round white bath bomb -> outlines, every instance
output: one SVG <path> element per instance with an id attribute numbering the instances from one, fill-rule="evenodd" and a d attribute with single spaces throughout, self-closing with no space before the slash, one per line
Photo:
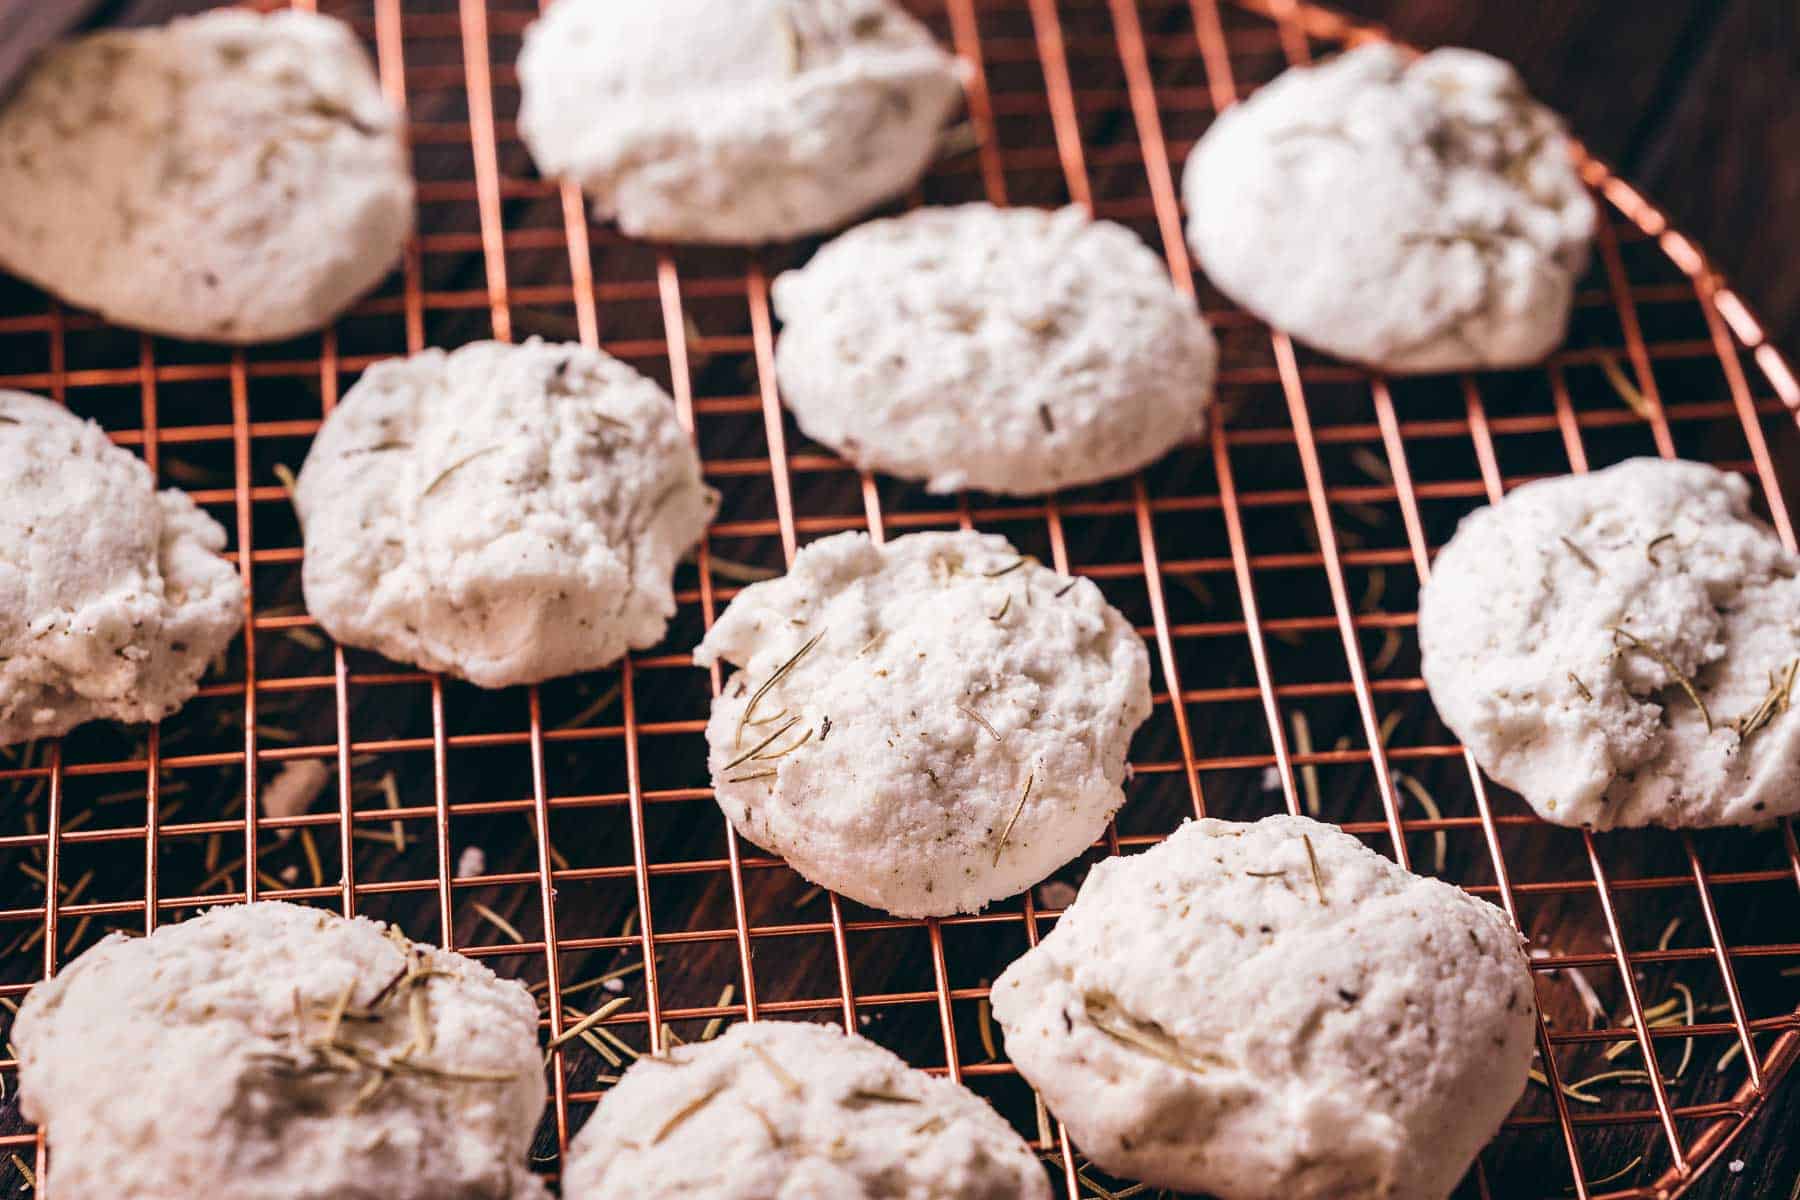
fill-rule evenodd
<path id="1" fill-rule="evenodd" d="M 1638 458 L 1595 473 L 1533 482 L 1465 518 L 1437 559 L 1420 599 L 1419 632 L 1424 677 L 1440 715 L 1490 776 L 1521 794 L 1547 821 L 1593 829 L 1650 825 L 1686 827 L 1750 824 L 1800 811 L 1800 713 L 1789 703 L 1800 654 L 1800 561 L 1749 509 L 1745 480 L 1699 463 Z M 1683 688 L 1686 679 L 1706 711 Z"/>
<path id="2" fill-rule="evenodd" d="M 996 493 L 1037 494 L 1132 472 L 1202 431 L 1217 362 L 1217 344 L 1192 299 L 1173 287 L 1160 258 L 1123 225 L 1091 219 L 1082 209 L 1008 209 L 972 204 L 926 209 L 860 226 L 826 245 L 805 268 L 778 277 L 772 297 L 784 326 L 776 357 L 783 398 L 805 433 L 861 466 L 925 482 L 934 493 L 972 487 Z"/>
<path id="3" fill-rule="evenodd" d="M 0 639 L 0 744 L 58 735 L 88 720 L 156 721 L 174 712 L 194 694 L 209 662 L 222 651 L 243 624 L 243 591 L 237 570 L 218 555 L 226 543 L 225 531 L 179 490 L 156 492 L 154 476 L 139 458 L 112 443 L 99 426 L 79 418 L 57 403 L 26 393 L 0 390 Z"/>
<path id="4" fill-rule="evenodd" d="M 706 735 L 716 799 L 740 835 L 782 856 L 807 880 L 907 918 L 970 912 L 1036 883 L 1096 841 L 1120 803 L 1129 738 L 1151 711 L 1148 655 L 1141 639 L 1090 580 L 1064 577 L 1019 554 L 1003 537 L 971 532 L 915 533 L 880 546 L 857 531 L 820 539 L 801 550 L 786 577 L 751 585 L 735 598 L 695 652 L 695 663 L 739 665 L 713 704 Z"/>
<path id="5" fill-rule="evenodd" d="M 16 1020 L 21 1111 L 44 1130 L 53 1156 L 47 1182 L 51 1196 L 151 1200 L 212 1196 L 237 1200 L 528 1200 L 545 1195 L 525 1164 L 545 1096 L 535 1002 L 525 988 L 460 955 L 410 942 L 383 924 L 276 901 L 220 908 L 142 939 L 111 935 L 28 995 Z"/>
<path id="6" fill-rule="evenodd" d="M 579 180 L 599 219 L 614 219 L 629 236 L 705 243 L 759 243 L 829 230 L 912 186 L 934 158 L 941 127 L 962 100 L 961 71 L 922 25 L 890 0 L 662 0 L 650 5 L 609 0 L 559 0 L 526 33 L 519 62 L 521 134 L 542 173 Z"/>
<path id="7" fill-rule="evenodd" d="M 301 12 L 261 15 L 234 8 L 178 20 L 164 27 L 100 32 L 49 50 L 0 112 L 0 267 L 119 324 L 181 338 L 237 343 L 278 340 L 320 328 L 386 275 L 397 261 L 413 223 L 413 192 L 399 118 L 384 98 L 367 57 L 350 28 L 338 20 Z"/>
<path id="8" fill-rule="evenodd" d="M 988 1105 L 961 1085 L 911 1069 L 895 1054 L 863 1038 L 817 1024 L 762 1021 L 735 1025 L 715 1041 L 676 1047 L 665 1056 L 640 1058 L 611 1090 L 571 1146 L 563 1181 L 566 1200 L 595 1200 L 624 1196 L 661 1200 L 1050 1200 L 1047 1173 L 1018 1134 Z"/>
<path id="9" fill-rule="evenodd" d="M 1192 152 L 1184 176 L 1189 241 L 1208 277 L 1226 295 L 1276 328 L 1325 351 L 1391 372 L 1427 372 L 1514 366 L 1539 361 L 1565 337 L 1575 283 L 1586 267 L 1596 210 L 1575 171 L 1561 120 L 1529 96 L 1510 64 L 1473 51 L 1443 48 L 1412 60 L 1392 45 L 1370 44 L 1315 67 L 1294 68 L 1219 116 Z"/>
<path id="10" fill-rule="evenodd" d="M 1279 815 L 1251 824 L 1197 820 L 1142 855 L 1099 862 L 1053 931 L 1000 975 L 992 991 L 993 1014 L 1005 1031 L 1005 1050 L 1085 1153 L 1109 1171 L 1160 1186 L 1236 1200 L 1444 1200 L 1524 1089 L 1534 1044 L 1534 987 L 1519 935 L 1500 910 L 1438 880 L 1416 877 L 1331 825 Z"/>
<path id="11" fill-rule="evenodd" d="M 596 669 L 659 641 L 676 606 L 670 581 L 676 561 L 700 538 L 718 503 L 669 398 L 655 383 L 602 352 L 534 339 L 522 345 L 477 342 L 448 353 L 437 349 L 372 365 L 326 420 L 299 476 L 295 501 L 305 531 L 304 588 L 308 608 L 334 639 L 490 687 L 501 687 Z"/>

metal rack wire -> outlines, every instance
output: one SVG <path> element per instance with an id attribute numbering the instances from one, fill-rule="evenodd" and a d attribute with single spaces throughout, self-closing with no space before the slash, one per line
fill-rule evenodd
<path id="1" fill-rule="evenodd" d="M 322 336 L 238 353 L 110 330 L 19 285 L 0 282 L 0 386 L 44 392 L 95 418 L 227 524 L 247 594 L 245 635 L 187 710 L 150 730 L 93 729 L 0 756 L 0 1001 L 9 1004 L 111 927 L 143 932 L 209 904 L 275 896 L 388 918 L 536 984 L 554 1038 L 611 989 L 629 998 L 594 1037 L 558 1052 L 538 1158 L 546 1171 L 622 1060 L 740 1018 L 837 1020 L 981 1091 L 1038 1145 L 1067 1196 L 1131 1194 L 1082 1160 L 1006 1061 L 985 1013 L 986 982 L 1049 926 L 1089 862 L 1153 844 L 1186 816 L 1318 811 L 1395 856 L 1498 902 L 1535 938 L 1542 1074 L 1463 1187 L 1468 1196 L 1676 1196 L 1717 1162 L 1800 1058 L 1800 944 L 1791 918 L 1800 865 L 1794 830 L 1588 835 L 1546 827 L 1482 777 L 1433 716 L 1416 671 L 1416 590 L 1457 517 L 1521 481 L 1646 452 L 1707 459 L 1747 471 L 1782 539 L 1796 544 L 1777 459 L 1793 436 L 1800 385 L 1742 302 L 1656 209 L 1595 160 L 1582 163 L 1607 212 L 1568 346 L 1534 371 L 1393 383 L 1312 355 L 1233 309 L 1195 274 L 1183 244 L 1174 172 L 1212 114 L 1284 67 L 1376 33 L 1296 0 L 931 0 L 916 7 L 973 67 L 968 124 L 912 200 L 1079 204 L 1140 230 L 1221 332 L 1223 418 L 1210 436 L 1133 479 L 1029 501 L 937 497 L 858 473 L 803 439 L 781 411 L 774 378 L 769 279 L 799 256 L 634 245 L 587 221 L 578 193 L 535 177 L 515 133 L 513 57 L 536 0 L 328 4 L 370 39 L 387 93 L 409 111 L 422 226 L 396 279 Z M 1127 805 L 1100 846 L 1042 887 L 976 916 L 906 922 L 820 893 L 728 830 L 709 797 L 701 732 L 717 677 L 692 670 L 686 652 L 751 567 L 780 568 L 805 538 L 850 527 L 884 534 L 961 524 L 1000 531 L 1061 569 L 1090 575 L 1151 641 L 1158 708 L 1136 743 Z M 601 346 L 662 380 L 726 499 L 721 519 L 677 582 L 681 610 L 664 645 L 607 673 L 487 694 L 325 643 L 298 605 L 300 539 L 276 465 L 296 466 L 320 420 L 367 362 L 430 345 L 537 333 Z M 259 811 L 276 772 L 299 764 L 326 784 L 321 803 L 295 816 Z M 45 1146 L 9 1106 L 0 1138 L 20 1177 L 46 1166 Z M 1661 1060 L 1643 1079 L 1590 1077 Z"/>

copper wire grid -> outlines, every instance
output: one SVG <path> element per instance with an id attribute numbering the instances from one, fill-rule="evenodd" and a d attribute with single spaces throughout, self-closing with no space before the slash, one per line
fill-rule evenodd
<path id="1" fill-rule="evenodd" d="M 974 68 L 967 122 L 911 202 L 1075 203 L 1140 230 L 1222 335 L 1221 420 L 1208 438 L 1131 479 L 1030 501 L 936 496 L 857 472 L 799 436 L 778 404 L 768 281 L 803 254 L 644 247 L 587 221 L 576 190 L 537 179 L 516 136 L 514 56 L 536 0 L 328 4 L 371 41 L 386 92 L 409 112 L 422 227 L 395 279 L 324 335 L 236 353 L 111 330 L 20 285 L 0 282 L 0 386 L 44 392 L 95 418 L 226 524 L 247 591 L 245 635 L 186 710 L 153 729 L 88 728 L 0 759 L 0 994 L 8 1006 L 112 927 L 142 932 L 211 904 L 277 896 L 387 918 L 539 986 L 552 1039 L 621 986 L 628 1003 L 555 1057 L 537 1165 L 548 1171 L 623 1056 L 714 1033 L 721 1021 L 783 1017 L 836 1020 L 976 1089 L 1020 1126 L 1068 1197 L 1137 1194 L 1085 1163 L 990 1040 L 986 982 L 1045 931 L 1092 860 L 1148 847 L 1193 813 L 1244 819 L 1315 808 L 1416 870 L 1438 873 L 1501 905 L 1535 938 L 1542 1072 L 1458 1195 L 1677 1196 L 1718 1162 L 1800 1057 L 1800 938 L 1791 919 L 1800 872 L 1795 830 L 1588 835 L 1544 826 L 1512 795 L 1490 788 L 1433 715 L 1416 670 L 1416 589 L 1456 518 L 1520 482 L 1645 452 L 1705 459 L 1747 472 L 1784 543 L 1796 545 L 1777 460 L 1791 446 L 1800 385 L 1747 308 L 1653 206 L 1591 158 L 1581 162 L 1606 214 L 1568 345 L 1534 371 L 1391 383 L 1302 350 L 1230 306 L 1197 277 L 1183 244 L 1175 172 L 1211 115 L 1286 66 L 1378 33 L 1311 6 L 1278 0 L 931 0 L 915 7 Z M 736 590 L 740 563 L 779 569 L 805 538 L 852 527 L 882 535 L 956 525 L 998 530 L 1054 566 L 1093 577 L 1151 642 L 1157 709 L 1136 741 L 1127 804 L 1100 845 L 1045 886 L 979 915 L 909 922 L 821 893 L 729 831 L 709 796 L 702 729 L 719 674 L 694 671 L 686 653 Z M 430 346 L 538 333 L 604 347 L 663 381 L 726 498 L 721 518 L 677 581 L 681 608 L 664 645 L 596 675 L 492 694 L 327 644 L 298 605 L 299 535 L 280 478 L 359 370 L 375 359 Z M 322 800 L 300 816 L 261 816 L 257 797 L 280 767 L 305 761 L 331 772 Z M 41 1173 L 48 1155 L 12 1105 L 17 1066 L 8 1044 L 0 1152 Z M 1571 1081 L 1661 1060 L 1643 1086 Z"/>

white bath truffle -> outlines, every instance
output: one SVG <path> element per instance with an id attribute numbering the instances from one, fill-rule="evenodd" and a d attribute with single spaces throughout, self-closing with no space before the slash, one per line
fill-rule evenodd
<path id="1" fill-rule="evenodd" d="M 1142 855 L 1099 862 L 1055 928 L 995 981 L 991 1002 L 1009 1055 L 1086 1154 L 1113 1174 L 1232 1200 L 1444 1200 L 1523 1091 L 1534 1045 L 1533 984 L 1519 936 L 1501 911 L 1445 883 L 1412 875 L 1333 826 L 1280 815 L 1250 824 L 1201 819 Z"/>
<path id="2" fill-rule="evenodd" d="M 659 1200 L 1050 1200 L 1046 1173 L 1019 1135 L 983 1101 L 955 1082 L 926 1075 L 872 1042 L 821 1025 L 765 1021 L 734 1026 L 714 1042 L 677 1047 L 664 1056 L 639 1059 L 610 1091 L 572 1144 L 563 1181 L 566 1200 L 594 1200 L 624 1196 Z"/>
<path id="3" fill-rule="evenodd" d="M 1222 292 L 1273 326 L 1325 351 L 1391 372 L 1426 372 L 1513 366 L 1539 361 L 1565 337 L 1575 282 L 1586 267 L 1596 207 L 1578 179 L 1560 118 L 1530 97 L 1510 65 L 1478 52 L 1445 48 L 1414 58 L 1390 44 L 1369 44 L 1318 66 L 1295 68 L 1220 115 L 1190 155 L 1184 178 L 1189 241 L 1207 275 Z"/>
<path id="4" fill-rule="evenodd" d="M 1215 373 L 1217 345 L 1192 299 L 1174 288 L 1159 257 L 1122 225 L 1092 219 L 1082 210 L 1004 209 L 974 204 L 926 209 L 860 226 L 824 247 L 805 268 L 778 277 L 772 299 L 785 327 L 776 352 L 782 396 L 804 432 L 861 466 L 923 481 L 936 493 L 970 487 L 1007 494 L 1037 494 L 1132 472 L 1202 431 Z"/>
<path id="5" fill-rule="evenodd" d="M 21 1111 L 44 1130 L 52 1153 L 47 1195 L 115 1200 L 185 1200 L 196 1195 L 248 1200 L 530 1200 L 545 1195 L 525 1163 L 545 1097 L 535 1003 L 525 988 L 460 955 L 410 942 L 382 924 L 275 901 L 222 908 L 140 939 L 113 934 L 28 994 L 15 1023 Z"/>
<path id="6" fill-rule="evenodd" d="M 930 164 L 942 126 L 961 101 L 961 71 L 922 25 L 890 0 L 663 0 L 648 5 L 599 0 L 559 0 L 527 32 L 517 68 L 522 92 L 519 130 L 543 174 L 578 179 L 600 219 L 614 219 L 628 235 L 680 241 L 754 243 L 828 230 L 909 188 Z"/>
<path id="7" fill-rule="evenodd" d="M 1420 600 L 1419 633 L 1424 677 L 1441 716 L 1490 776 L 1521 794 L 1548 821 L 1597 829 L 1651 824 L 1678 827 L 1748 824 L 1800 811 L 1800 715 L 1789 702 L 1800 655 L 1800 562 L 1749 509 L 1745 480 L 1698 463 L 1638 458 L 1592 474 L 1533 482 L 1467 517 L 1439 555 Z"/>
<path id="8" fill-rule="evenodd" d="M 413 223 L 413 191 L 399 117 L 385 99 L 361 44 L 342 21 L 297 11 L 262 15 L 233 8 L 180 20 L 159 28 L 104 31 L 50 49 L 0 112 L 0 265 L 64 299 L 124 325 L 183 338 L 237 343 L 283 339 L 321 327 L 384 277 L 398 260 Z"/>
<path id="9" fill-rule="evenodd" d="M 478 342 L 448 353 L 435 349 L 372 366 L 325 421 L 299 476 L 295 502 L 305 530 L 304 589 L 309 610 L 334 638 L 490 688 L 596 669 L 659 641 L 675 608 L 671 579 L 676 560 L 700 538 L 718 503 L 666 393 L 630 367 L 600 352 L 534 339 L 522 345 Z"/>
<path id="10" fill-rule="evenodd" d="M 700 666 L 722 661 L 740 666 L 715 700 L 706 733 L 717 801 L 740 835 L 785 857 L 805 878 L 874 907 L 911 917 L 971 911 L 1037 883 L 1098 838 L 1119 804 L 1129 738 L 1151 711 L 1148 656 L 1141 639 L 1091 581 L 1070 579 L 1021 556 L 1003 537 L 969 532 L 911 534 L 879 546 L 860 532 L 827 537 L 802 548 L 786 577 L 749 586 L 735 598 L 694 654 Z"/>
<path id="11" fill-rule="evenodd" d="M 237 569 L 218 555 L 226 543 L 225 531 L 180 491 L 156 492 L 154 477 L 141 460 L 109 440 L 104 431 L 49 400 L 20 392 L 0 391 L 0 587 L 0 744 L 59 735 L 87 720 L 156 721 L 175 711 L 193 695 L 210 660 L 222 651 L 243 624 L 243 593 Z"/>

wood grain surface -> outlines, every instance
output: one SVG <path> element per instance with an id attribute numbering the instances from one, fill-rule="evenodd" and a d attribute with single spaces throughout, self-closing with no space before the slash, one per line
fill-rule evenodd
<path id="1" fill-rule="evenodd" d="M 1642 5 L 1613 0 L 1509 0 L 1501 4 L 1447 0 L 1341 0 L 1338 6 L 1421 45 L 1467 45 L 1515 62 L 1537 95 L 1568 116 L 1574 132 L 1598 155 L 1659 203 L 1751 303 L 1791 362 L 1800 346 L 1800 58 L 1800 4 L 1762 0 L 1662 0 Z M 1745 1165 L 1740 1173 L 1718 1172 L 1689 1193 L 1700 1200 L 1787 1200 L 1800 1180 L 1800 1088 L 1789 1086 L 1740 1143 L 1732 1156 Z"/>
<path id="2" fill-rule="evenodd" d="M 1420 45 L 1470 45 L 1508 57 L 1593 151 L 1667 210 L 1745 295 L 1792 360 L 1800 324 L 1800 271 L 1793 270 L 1800 209 L 1800 112 L 1794 102 L 1800 4 L 1762 0 L 1506 0 L 1349 0 L 1340 6 Z M 485 947 L 503 941 L 477 902 L 535 941 L 543 935 L 530 816 L 514 802 L 532 792 L 531 761 L 515 746 L 451 750 L 443 787 L 454 816 L 448 848 L 486 847 L 486 873 L 508 882 L 456 891 L 446 929 L 434 894 L 360 894 L 362 912 L 401 921 L 415 936 Z M 634 961 L 637 944 L 619 931 L 636 906 L 625 805 L 596 803 L 553 810 L 553 840 L 575 863 L 553 901 L 561 935 L 602 941 L 563 958 L 564 977 L 583 977 Z M 751 924 L 811 923 L 809 934 L 754 940 L 751 955 L 763 1002 L 804 1004 L 834 993 L 839 975 L 825 902 L 787 870 L 757 870 L 746 903 Z M 1716 1172 L 1689 1194 L 1704 1200 L 1787 1200 L 1800 1174 L 1800 1086 L 1791 1086 L 1732 1151 L 1744 1170 Z M 702 398 L 754 390 L 756 362 L 741 348 L 709 351 L 750 333 L 741 299 L 690 298 L 692 385 Z M 848 967 L 860 990 L 895 996 L 933 987 L 931 948 L 916 927 L 851 936 Z M 731 928 L 734 898 L 727 872 L 659 875 L 647 885 L 661 933 Z M 736 943 L 677 939 L 660 950 L 660 991 L 676 1007 L 706 1007 L 741 969 Z M 438 700 L 419 685 L 350 689 L 348 725 L 357 740 L 429 737 Z M 725 855 L 716 811 L 704 798 L 645 806 L 643 836 L 656 863 Z M 552 742 L 544 764 L 554 796 L 610 791 L 625 772 L 623 738 Z M 242 704 L 230 696 L 197 702 L 164 728 L 171 754 L 242 748 Z M 544 687 L 542 725 L 621 722 L 615 671 Z M 438 208 L 435 218 L 467 240 L 466 250 L 425 256 L 422 281 L 429 291 L 479 293 L 487 281 L 477 219 Z M 363 840 L 353 850 L 357 880 L 431 879 L 439 868 L 428 813 L 399 851 Z M 701 672 L 641 670 L 633 693 L 638 723 L 692 718 L 706 703 Z M 450 734 L 522 728 L 527 720 L 519 691 L 487 694 L 451 683 L 440 700 Z M 870 1035 L 924 1063 L 945 1053 L 934 1007 L 873 1004 Z M 945 931 L 953 987 L 976 986 L 1023 946 L 1011 929 Z M 236 481 L 230 444 L 165 445 L 164 480 L 227 494 Z M 264 692 L 263 720 L 298 746 L 335 745 L 337 713 Z M 182 774 L 184 819 L 241 812 L 242 765 Z M 704 787 L 703 749 L 694 738 L 647 742 L 645 787 Z M 98 870 L 96 893 L 118 872 L 110 900 L 142 895 L 141 843 L 83 848 L 64 871 Z M 1187 806 L 1186 786 L 1174 775 L 1135 781 L 1127 811 L 1134 832 L 1169 828 Z M 330 656 L 266 630 L 257 635 L 257 672 L 265 679 L 331 672 Z M 1069 522 L 1077 565 L 1132 559 L 1137 536 L 1127 521 Z M 1218 816 L 1260 815 L 1272 802 L 1256 769 L 1208 776 L 1207 804 Z M 701 423 L 701 443 L 712 460 L 766 454 L 760 415 Z M 1554 1132 L 1521 1141 L 1489 1169 L 1527 1178 L 1541 1155 L 1545 1195 L 1568 1177 Z M 1307 550 L 1305 505 L 1250 514 L 1252 548 Z M 1209 754 L 1267 750 L 1268 728 L 1256 708 L 1197 733 Z M 257 419 L 316 418 L 318 394 L 276 378 L 254 384 Z M 449 345 L 487 334 L 488 309 L 478 304 L 426 313 L 425 341 Z M 142 754 L 142 746 L 121 732 L 93 727 L 67 739 L 67 762 L 96 762 Z M 1592 938 L 1592 914 L 1552 899 L 1527 914 L 1534 936 Z M 806 476 L 805 512 L 860 512 L 854 475 Z M 1327 801 L 1328 819 L 1369 819 L 1370 776 L 1362 766 L 1326 773 L 1327 785 L 1355 780 Z M 171 842 L 163 868 L 166 895 L 213 874 L 199 839 Z M 568 255 L 558 246 L 507 253 L 513 283 L 567 279 Z M 1793 905 L 1725 916 L 1746 940 L 1794 940 Z M 1332 611 L 1320 581 L 1296 578 L 1290 595 L 1273 582 L 1262 599 L 1279 616 Z M 574 338 L 575 321 L 565 307 L 516 304 L 512 333 Z M 622 303 L 606 309 L 607 339 L 660 339 L 663 313 Z M 506 201 L 507 229 L 555 230 L 562 220 L 560 199 L 539 195 Z M 297 570 L 287 563 L 257 571 L 258 614 L 298 604 Z M 1479 838 L 1455 835 L 1445 876 L 1476 886 L 1493 882 Z M 297 545 L 299 533 L 278 494 L 256 507 L 257 545 Z M 1312 678 L 1316 654 L 1334 652 L 1330 633 L 1270 649 L 1287 677 Z M 766 517 L 773 501 L 764 478 L 725 480 L 730 515 Z M 407 805 L 430 799 L 435 771 L 428 755 L 392 756 Z M 414 99 L 413 120 L 440 127 L 469 117 L 456 88 Z M 419 144 L 421 178 L 467 177 L 466 147 Z M 272 440 L 251 447 L 255 483 L 270 486 L 274 462 L 297 467 L 305 442 Z M 1212 664 L 1183 658 L 1186 686 L 1255 683 L 1246 663 Z M 1169 589 L 1178 620 L 1209 619 L 1233 603 L 1228 576 L 1218 597 Z M 346 322 L 339 351 L 394 353 L 394 327 Z M 1009 178 L 1015 203 L 1056 203 L 1066 199 L 1055 171 Z M 775 538 L 713 539 L 712 552 L 768 566 L 782 557 Z M 1131 138 L 1131 115 L 1122 107 L 1084 120 L 1083 139 L 1100 146 Z M 1447 741 L 1422 696 L 1406 696 L 1400 739 Z M 1353 704 L 1309 706 L 1321 743 L 1358 732 Z M 633 277 L 655 269 L 642 249 L 607 242 L 594 253 L 600 267 Z M 1097 196 L 1143 191 L 1141 164 L 1094 166 Z M 1164 557 L 1222 553 L 1194 529 L 1159 525 Z M 0 35 L 51 21 L 36 0 L 0 0 Z M 1208 466 L 1177 463 L 1156 471 L 1150 486 L 1209 490 Z M 1645 1144 L 1641 1128 L 1612 1145 L 1583 1142 L 1584 1161 L 1622 1165 Z M 1233 448 L 1243 488 L 1282 478 L 1284 463 Z M 458 70 L 452 36 L 410 51 L 409 68 Z M 1509 862 L 1568 848 L 1570 841 L 1526 829 L 1508 847 Z M 932 202 L 981 196 L 981 176 L 971 169 L 925 189 Z M 731 274 L 740 260 L 684 251 L 676 258 L 686 278 Z M 305 869 L 285 831 L 260 837 L 259 860 Z M 1108 36 L 1097 5 L 1070 6 L 1070 36 Z M 980 1060 L 974 1004 L 956 1006 L 964 1063 Z M 698 605 L 684 604 L 667 644 L 690 646 L 701 631 Z M 355 772 L 357 812 L 384 804 L 370 783 L 390 759 Z M 498 970 L 541 979 L 542 954 L 487 957 Z M 1018 1119 L 1016 1080 L 980 1079 L 976 1086 Z M 502 177 L 532 177 L 524 149 L 513 139 L 499 148 Z M 1148 729 L 1135 753 L 1167 760 L 1174 731 Z M 1125 581 L 1108 595 L 1144 624 L 1142 588 Z M 70 812 L 119 784 L 71 779 Z M 1411 583 L 1386 575 L 1387 607 L 1409 612 Z M 189 0 L 134 0 L 131 15 L 198 6 Z M 31 962 L 0 962 L 0 984 L 33 977 Z M 883 503 L 917 510 L 922 499 L 883 483 Z M 31 308 L 0 279 L 0 316 Z M 321 827 L 327 879 L 338 869 L 331 828 Z M 1144 4 L 1180 29 L 1184 5 Z M 1458 512 L 1426 514 L 1438 543 Z M 1657 938 L 1655 924 L 1626 930 L 1633 947 Z M 111 352 L 130 362 L 137 340 L 123 334 Z M 353 654 L 351 672 L 383 670 L 377 659 Z M 20 1127 L 9 1090 L 0 1133 Z M 495 61 L 509 61 L 517 45 L 496 34 Z M 1656 850 L 1644 860 L 1679 873 L 1682 864 Z M 100 358 L 100 334 L 83 333 L 85 352 Z M 164 403 L 200 405 L 172 386 Z M 1429 853 L 1431 837 L 1414 836 L 1413 854 Z M 771 271 L 798 252 L 768 254 Z M 240 660 L 215 677 L 242 679 Z M 1704 944 L 1690 922 L 1681 944 Z M 7 896 L 0 908 L 43 902 Z M 846 905 L 846 921 L 875 915 Z M 517 14 L 530 0 L 495 4 Z M 16 831 L 1 809 L 0 835 Z M 690 566 L 677 585 L 697 586 Z M 230 525 L 230 504 L 212 510 Z M 1334 401 L 1318 399 L 1323 423 Z"/>

